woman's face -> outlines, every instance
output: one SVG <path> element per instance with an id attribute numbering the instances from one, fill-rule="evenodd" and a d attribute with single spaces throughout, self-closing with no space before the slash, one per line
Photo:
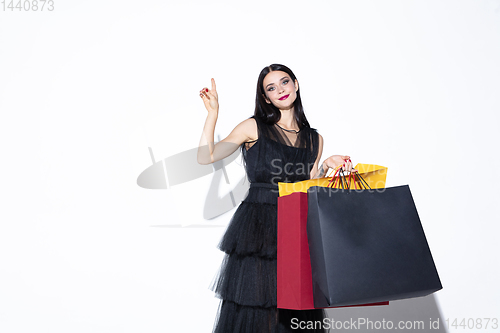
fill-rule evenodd
<path id="1" fill-rule="evenodd" d="M 292 108 L 295 100 L 297 96 L 296 92 L 298 91 L 298 83 L 296 79 L 294 83 L 286 72 L 280 71 L 271 71 L 264 77 L 263 83 L 265 94 L 266 102 L 270 104 L 271 103 L 279 109 L 282 110 L 288 110 Z"/>

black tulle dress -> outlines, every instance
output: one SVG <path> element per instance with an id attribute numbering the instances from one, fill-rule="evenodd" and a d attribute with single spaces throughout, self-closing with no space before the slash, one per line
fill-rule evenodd
<path id="1" fill-rule="evenodd" d="M 295 182 L 308 179 L 318 152 L 318 135 L 315 129 L 304 128 L 298 132 L 286 130 L 276 124 L 268 125 L 252 117 L 257 122 L 258 132 L 258 139 L 250 143 L 242 144 L 242 150 L 248 179 L 251 183 L 248 194 L 236 210 L 218 247 L 226 253 L 218 275 L 212 287 L 218 297 L 222 299 L 220 305 L 213 332 L 220 333 L 325 332 L 321 329 L 311 330 L 296 329 L 298 321 L 322 321 L 324 317 L 324 310 L 293 310 L 277 309 L 277 199 L 279 195 L 277 189 L 278 182 Z"/>

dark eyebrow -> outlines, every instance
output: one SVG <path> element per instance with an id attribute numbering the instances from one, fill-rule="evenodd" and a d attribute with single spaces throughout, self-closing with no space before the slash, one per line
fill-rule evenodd
<path id="1" fill-rule="evenodd" d="M 280 79 L 281 82 L 282 80 L 288 78 L 288 76 L 286 76 Z M 274 84 L 275 83 L 271 83 L 267 85 L 266 88 L 269 86 Z"/>

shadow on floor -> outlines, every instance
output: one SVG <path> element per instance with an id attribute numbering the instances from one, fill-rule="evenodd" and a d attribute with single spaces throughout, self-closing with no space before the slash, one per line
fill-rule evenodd
<path id="1" fill-rule="evenodd" d="M 448 332 L 445 326 L 446 324 L 438 307 L 434 294 L 423 297 L 393 301 L 387 306 L 357 307 L 345 308 L 327 309 L 326 311 L 331 327 L 330 332 L 342 332 L 346 331 L 361 332 L 385 332 L 404 331 L 433 332 L 431 333 Z M 345 323 L 348 327 L 341 327 L 339 323 Z M 352 323 L 356 323 L 356 327 L 349 327 Z M 393 327 L 390 329 L 391 322 Z M 399 323 L 403 326 L 398 327 Z"/>

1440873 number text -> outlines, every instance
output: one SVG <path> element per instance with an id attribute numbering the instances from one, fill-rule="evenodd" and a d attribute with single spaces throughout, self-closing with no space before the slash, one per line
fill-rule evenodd
<path id="1" fill-rule="evenodd" d="M 30 11 L 34 12 L 37 11 L 54 11 L 54 0 L 18 0 L 17 2 L 14 0 L 9 1 L 1 0 L 2 7 L 2 11 L 26 11 L 24 12 Z"/>

